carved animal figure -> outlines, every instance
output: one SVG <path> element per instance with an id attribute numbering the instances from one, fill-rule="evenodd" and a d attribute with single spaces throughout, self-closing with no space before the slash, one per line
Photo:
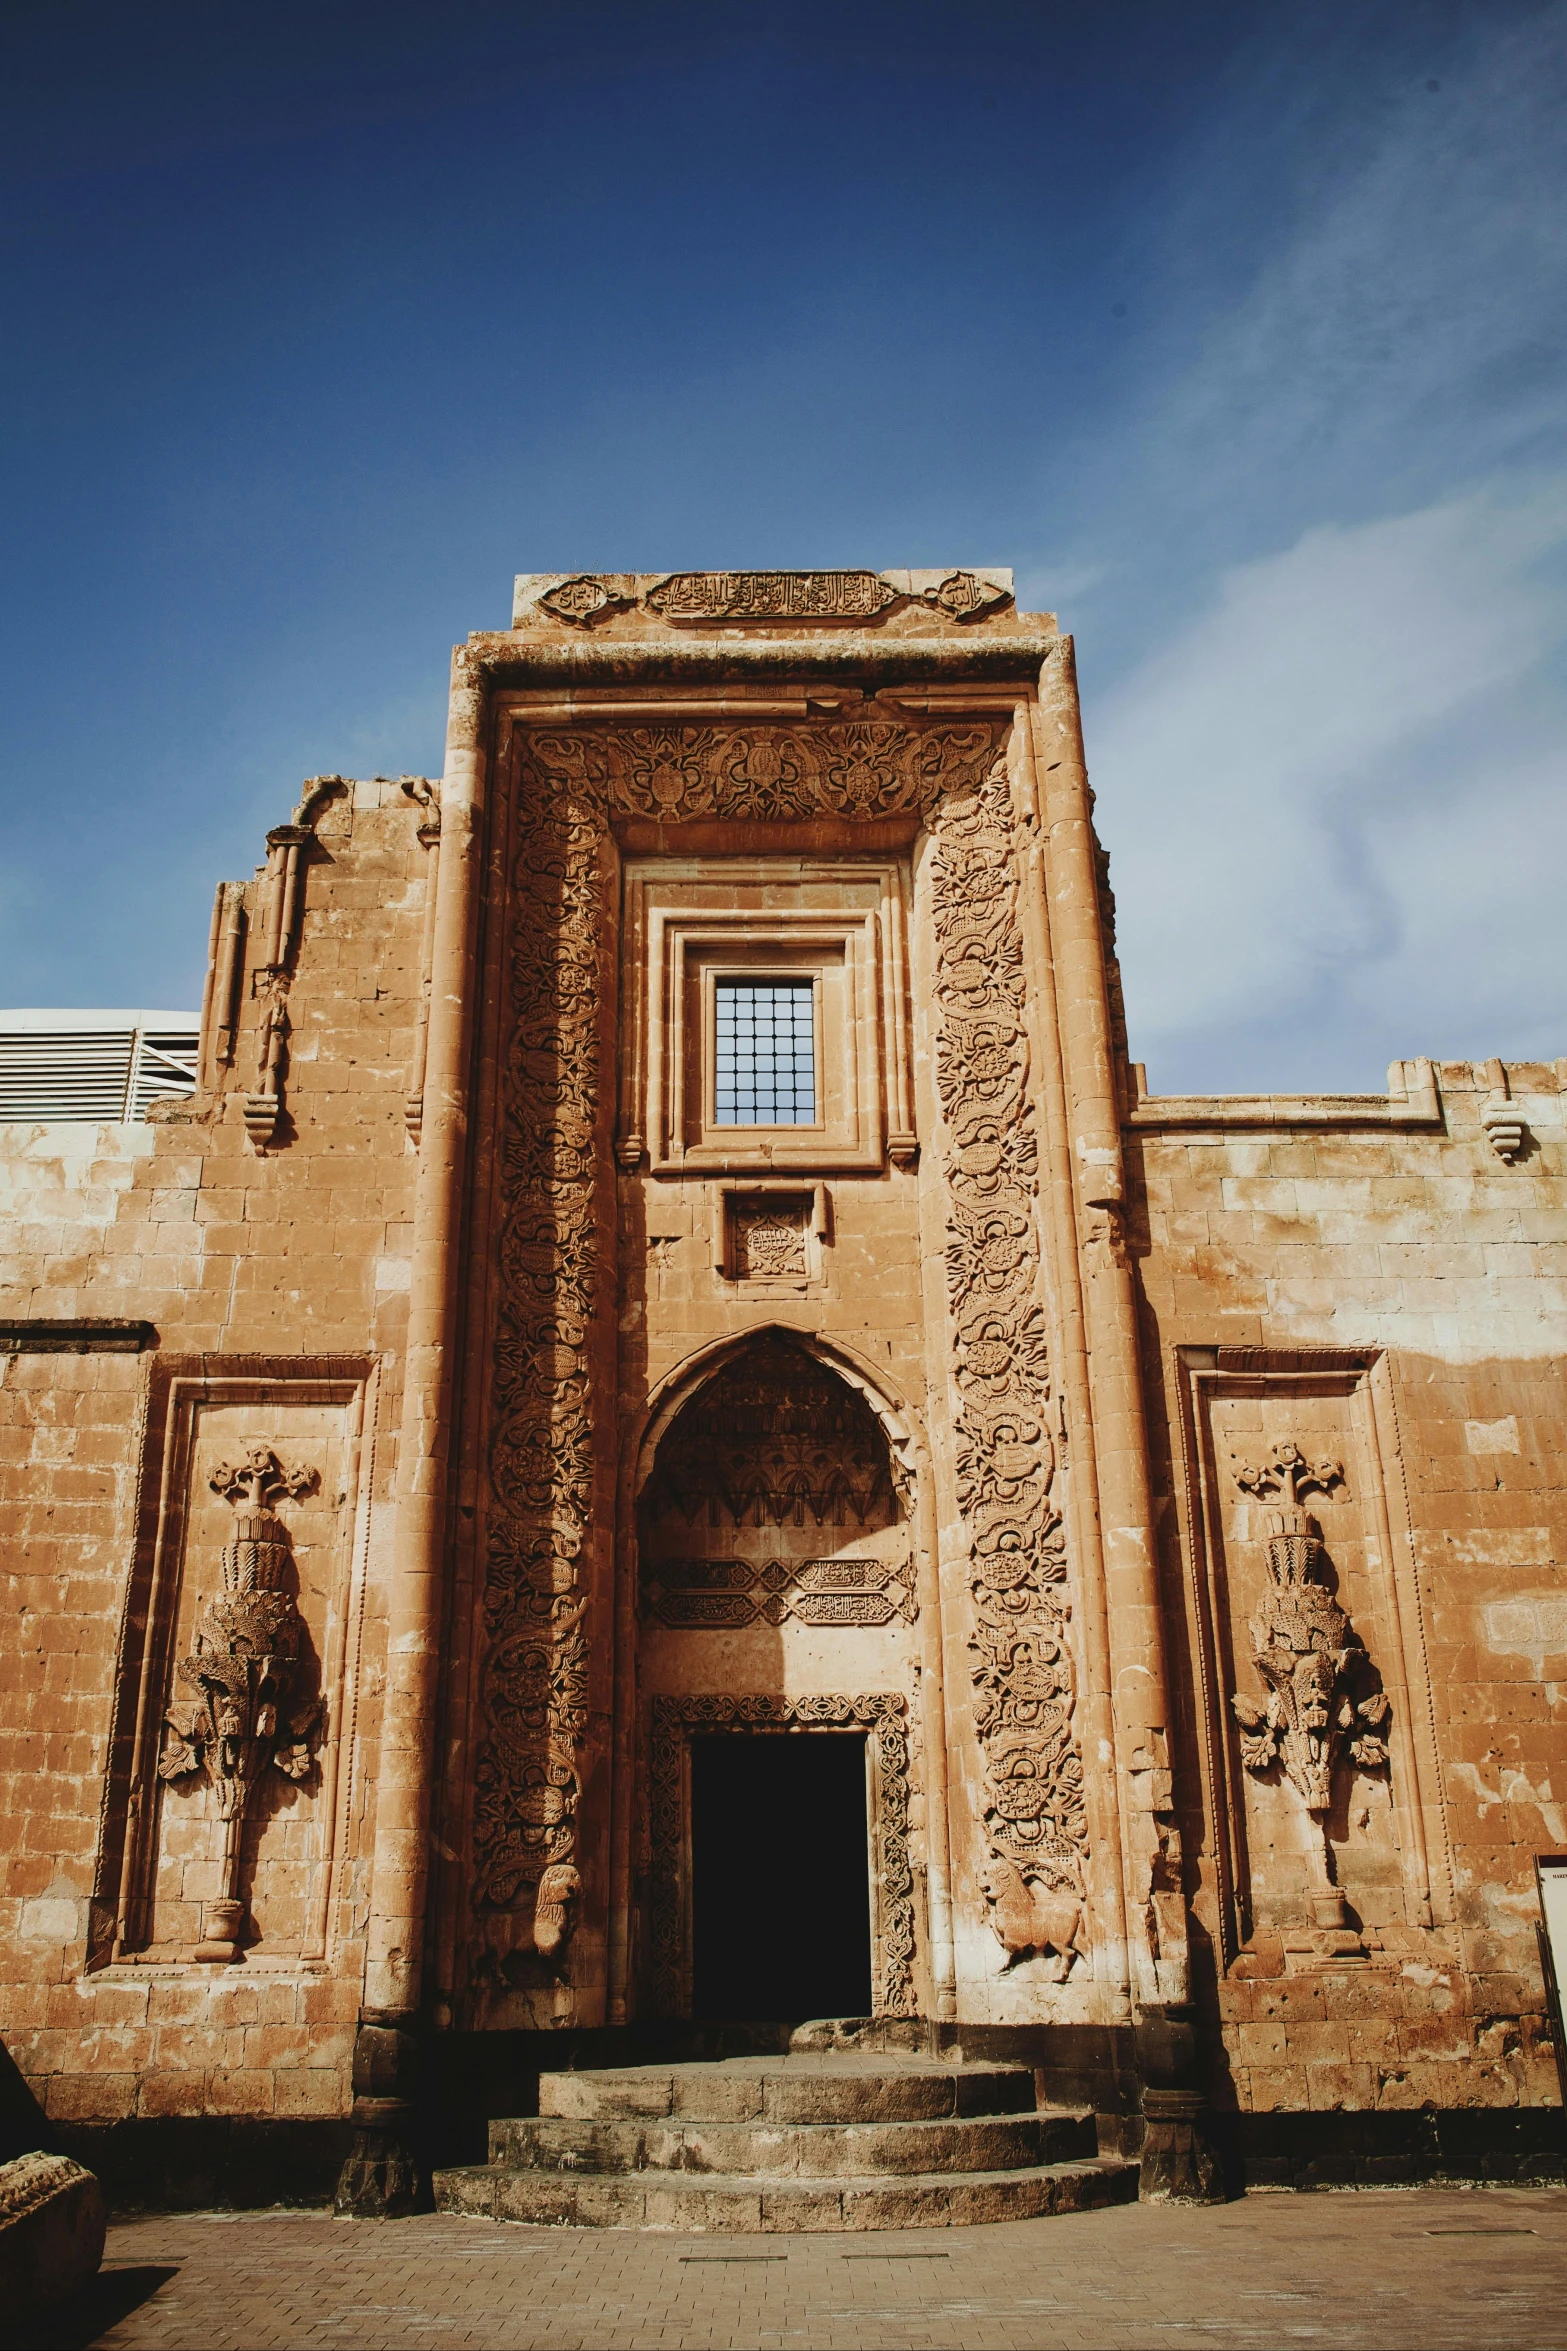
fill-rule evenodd
<path id="1" fill-rule="evenodd" d="M 555 1863 L 546 1868 L 539 1882 L 533 1924 L 533 1946 L 541 1956 L 549 1957 L 558 1950 L 568 1932 L 570 1907 L 580 1893 L 580 1876 L 574 1866 Z"/>
<path id="2" fill-rule="evenodd" d="M 1007 1972 L 1021 1959 L 1035 1953 L 1054 1956 L 1053 1980 L 1063 1980 L 1079 1950 L 1078 1942 L 1084 1909 L 1078 1895 L 1025 1879 L 1014 1863 L 992 1856 L 984 1875 L 985 1889 L 992 1905 L 990 1923 L 1006 1954 L 1000 1972 Z"/>

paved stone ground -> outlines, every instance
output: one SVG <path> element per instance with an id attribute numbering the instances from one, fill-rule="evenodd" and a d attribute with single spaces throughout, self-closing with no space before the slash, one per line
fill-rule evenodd
<path id="1" fill-rule="evenodd" d="M 1422 2191 L 1255 2196 L 1223 2208 L 1193 2211 L 1131 2207 L 1005 2225 L 867 2237 L 725 2238 L 525 2227 L 435 2216 L 385 2224 L 340 2222 L 314 2214 L 206 2215 L 128 2220 L 113 2229 L 96 2303 L 27 2344 L 118 2351 L 299 2351 L 312 2348 L 520 2351 L 915 2351 L 1015 2351 L 1154 2351 L 1214 2344 L 1423 2351 L 1559 2351 L 1567 2342 L 1567 2190 Z"/>

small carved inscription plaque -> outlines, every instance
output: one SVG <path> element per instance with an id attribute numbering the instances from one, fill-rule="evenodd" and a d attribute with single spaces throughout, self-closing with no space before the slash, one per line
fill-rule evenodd
<path id="1" fill-rule="evenodd" d="M 730 1270 L 735 1280 L 803 1282 L 810 1272 L 808 1249 L 812 1195 L 804 1193 L 733 1197 L 729 1208 Z"/>
<path id="2" fill-rule="evenodd" d="M 647 608 L 670 621 L 693 623 L 783 620 L 844 622 L 874 620 L 904 600 L 899 591 L 871 571 L 774 572 L 674 574 L 646 594 Z"/>
<path id="3" fill-rule="evenodd" d="M 601 579 L 591 576 L 581 575 L 558 583 L 543 593 L 538 600 L 540 607 L 557 618 L 579 626 L 587 626 L 615 611 L 627 608 L 631 600 L 610 587 Z"/>

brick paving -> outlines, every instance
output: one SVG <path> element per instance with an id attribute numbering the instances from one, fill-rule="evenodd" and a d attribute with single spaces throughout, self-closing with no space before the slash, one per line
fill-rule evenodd
<path id="1" fill-rule="evenodd" d="M 1567 2192 L 1559 2190 L 1418 2191 L 1256 2196 L 1209 2211 L 1132 2207 L 947 2232 L 743 2239 L 501 2225 L 435 2215 L 389 2224 L 341 2222 L 312 2212 L 131 2218 L 114 2226 L 94 2306 L 25 2341 L 35 2351 L 300 2351 L 317 2346 L 454 2351 L 772 2351 L 1035 2351 L 1152 2351 L 1210 2343 L 1420 2351 L 1558 2351 L 1567 2341 Z"/>

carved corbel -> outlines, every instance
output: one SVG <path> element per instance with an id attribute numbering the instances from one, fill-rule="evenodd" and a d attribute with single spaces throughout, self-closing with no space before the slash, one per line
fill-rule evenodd
<path id="1" fill-rule="evenodd" d="M 159 1775 L 168 1782 L 202 1770 L 224 1833 L 220 1894 L 204 1905 L 197 1960 L 225 1964 L 241 1957 L 247 1909 L 239 1888 L 243 1824 L 255 1786 L 269 1767 L 298 1782 L 311 1775 L 320 1723 L 320 1702 L 296 1693 L 303 1630 L 293 1598 L 283 1585 L 291 1563 L 290 1536 L 271 1506 L 284 1495 L 296 1498 L 314 1486 L 314 1468 L 285 1466 L 267 1443 L 252 1442 L 239 1465 L 222 1464 L 208 1482 L 234 1509 L 233 1537 L 221 1553 L 222 1591 L 208 1602 L 197 1619 L 192 1650 L 176 1667 L 176 1679 L 195 1695 L 168 1704 Z"/>
<path id="2" fill-rule="evenodd" d="M 398 778 L 400 789 L 422 812 L 416 835 L 427 856 L 426 890 L 420 965 L 420 989 L 416 1017 L 415 1041 L 405 1108 L 406 1129 L 416 1152 L 421 1144 L 427 1050 L 441 822 L 438 786 L 429 779 L 410 775 Z"/>
<path id="3" fill-rule="evenodd" d="M 1328 1826 L 1334 1768 L 1345 1754 L 1364 1771 L 1382 1769 L 1389 1761 L 1385 1735 L 1390 1710 L 1361 1642 L 1320 1576 L 1326 1554 L 1319 1526 L 1300 1506 L 1304 1495 L 1343 1483 L 1342 1465 L 1327 1458 L 1312 1462 L 1294 1442 L 1283 1442 L 1258 1464 L 1235 1467 L 1237 1486 L 1260 1497 L 1277 1493 L 1286 1507 L 1271 1514 L 1267 1548 L 1270 1588 L 1260 1613 L 1248 1621 L 1254 1663 L 1268 1693 L 1264 1706 L 1238 1692 L 1232 1701 L 1240 1726 L 1242 1761 L 1258 1774 L 1279 1765 L 1302 1799 L 1311 1825 L 1310 1924 L 1329 1939 L 1328 1949 L 1350 1957 L 1362 1948 L 1350 1925 L 1344 1895 L 1334 1882 Z"/>
<path id="4" fill-rule="evenodd" d="M 1510 1094 L 1510 1085 L 1505 1066 L 1498 1057 L 1484 1064 L 1483 1075 L 1489 1091 L 1481 1116 L 1482 1124 L 1493 1151 L 1507 1165 L 1513 1164 L 1522 1153 L 1529 1136 L 1529 1130 Z"/>

